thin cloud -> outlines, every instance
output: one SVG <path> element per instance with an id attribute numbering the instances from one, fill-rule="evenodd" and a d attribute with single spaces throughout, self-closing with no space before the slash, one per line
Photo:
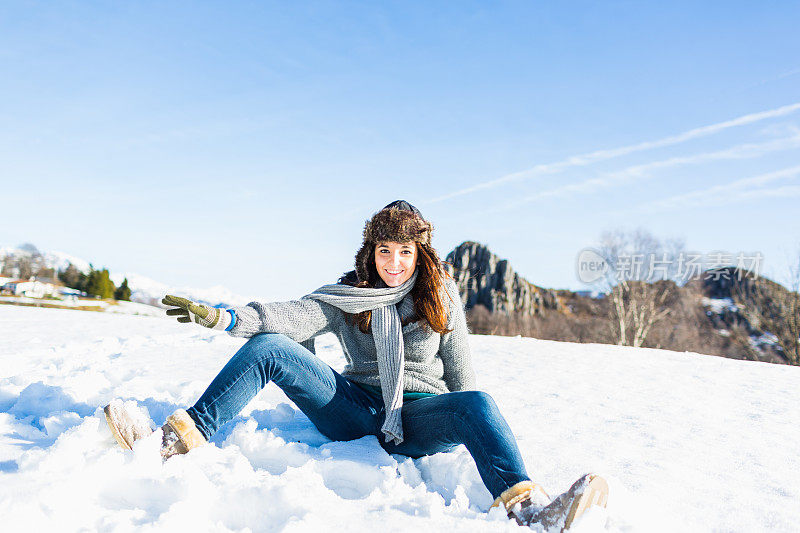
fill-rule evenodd
<path id="1" fill-rule="evenodd" d="M 800 175 L 800 165 L 741 179 L 725 184 L 694 191 L 647 203 L 640 206 L 636 210 L 650 212 L 692 207 L 714 205 L 723 205 L 728 203 L 750 199 L 779 196 L 783 193 L 794 197 L 794 190 L 800 187 L 793 185 L 789 185 L 771 189 L 759 188 L 773 182 L 786 179 L 791 179 Z"/>
<path id="2" fill-rule="evenodd" d="M 641 151 L 678 144 L 697 138 L 714 134 L 729 128 L 752 124 L 756 122 L 790 114 L 800 109 L 800 102 L 770 110 L 746 115 L 730 120 L 689 130 L 680 134 L 653 141 L 649 141 L 608 150 L 600 150 L 586 154 L 574 156 L 558 162 L 538 165 L 530 169 L 506 175 L 499 178 L 481 183 L 429 200 L 424 204 L 431 204 L 516 181 L 560 172 L 568 168 L 585 166 L 595 162 L 607 160 Z"/>
<path id="3" fill-rule="evenodd" d="M 781 80 L 790 77 L 800 74 L 800 68 L 792 68 L 794 69 L 787 70 L 777 75 L 751 84 L 744 87 L 737 92 L 742 92 L 748 90 Z"/>
<path id="4" fill-rule="evenodd" d="M 748 143 L 735 146 L 723 150 L 679 157 L 675 157 L 659 161 L 629 167 L 620 171 L 612 172 L 599 177 L 538 192 L 488 210 L 482 211 L 481 214 L 487 214 L 506 211 L 534 201 L 546 198 L 561 197 L 577 194 L 587 194 L 602 189 L 626 183 L 638 179 L 650 178 L 653 171 L 679 166 L 683 166 L 713 161 L 745 159 L 759 157 L 768 153 L 800 147 L 800 134 L 792 136 L 761 143 Z"/>
<path id="5" fill-rule="evenodd" d="M 764 198 L 786 198 L 800 196 L 800 185 L 790 185 L 771 189 L 761 189 L 744 191 L 726 198 L 720 198 L 712 199 L 703 205 L 725 205 L 741 201 L 745 201 Z"/>

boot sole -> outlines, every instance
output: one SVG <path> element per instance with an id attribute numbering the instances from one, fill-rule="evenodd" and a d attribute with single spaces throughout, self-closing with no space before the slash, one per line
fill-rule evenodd
<path id="1" fill-rule="evenodd" d="M 590 475 L 588 483 L 580 496 L 574 499 L 566 518 L 562 532 L 568 530 L 574 522 L 588 510 L 591 506 L 595 505 L 606 508 L 609 491 L 608 482 L 603 478 L 597 475 Z"/>
<path id="2" fill-rule="evenodd" d="M 122 448 L 126 450 L 132 450 L 132 448 L 125 440 L 119 431 L 115 424 L 111 415 L 110 408 L 110 404 L 104 407 L 104 413 L 106 420 L 111 432 L 115 439 Z"/>

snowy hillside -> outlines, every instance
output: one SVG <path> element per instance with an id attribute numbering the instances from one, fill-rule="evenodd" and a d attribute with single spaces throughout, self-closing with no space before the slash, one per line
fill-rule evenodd
<path id="1" fill-rule="evenodd" d="M 153 305 L 157 305 L 165 294 L 171 294 L 183 296 L 194 300 L 212 305 L 224 304 L 226 307 L 244 305 L 258 298 L 239 295 L 222 286 L 216 286 L 208 288 L 177 287 L 162 283 L 137 273 L 112 271 L 109 276 L 116 286 L 120 286 L 126 277 L 132 292 L 131 301 Z M 90 262 L 63 252 L 53 251 L 51 252 L 41 252 L 44 266 L 60 271 L 66 270 L 70 263 L 82 272 L 88 274 L 90 270 Z M 0 247 L 0 264 L 7 257 L 31 256 L 30 252 L 18 248 L 6 247 Z M 102 268 L 96 264 L 94 268 Z"/>
<path id="2" fill-rule="evenodd" d="M 139 442 L 133 454 L 119 450 L 107 429 L 100 407 L 116 396 L 139 401 L 159 424 L 176 408 L 190 406 L 243 340 L 206 329 L 155 318 L 2 306 L 0 313 L 0 507 L 3 531 L 149 530 L 170 531 L 523 531 L 498 512 L 485 513 L 491 502 L 466 449 L 416 460 L 385 454 L 374 437 L 343 443 L 326 440 L 273 384 L 264 391 L 208 445 L 162 464 L 158 455 L 158 434 Z M 581 473 L 593 471 L 606 475 L 612 488 L 607 512 L 587 516 L 573 531 L 783 531 L 800 529 L 800 463 L 796 451 L 800 398 L 800 368 L 665 351 L 472 335 L 470 339 L 480 388 L 493 395 L 517 436 L 530 475 L 553 495 L 566 489 Z M 340 370 L 344 359 L 333 335 L 317 339 L 318 355 Z"/>
<path id="3" fill-rule="evenodd" d="M 112 272 L 110 278 L 118 287 L 126 277 L 132 290 L 132 301 L 154 304 L 158 304 L 165 294 L 177 295 L 189 298 L 195 301 L 202 302 L 215 306 L 221 304 L 227 307 L 245 305 L 254 299 L 234 293 L 222 286 L 216 286 L 208 288 L 174 287 L 151 279 L 145 276 L 130 272 L 118 273 Z"/>
<path id="4" fill-rule="evenodd" d="M 42 253 L 43 262 L 46 267 L 58 270 L 65 270 L 71 262 L 75 267 L 84 272 L 88 272 L 90 267 L 90 263 L 82 259 L 60 251 Z M 32 255 L 29 251 L 19 249 L 19 248 L 0 246 L 0 259 L 10 256 Z"/>

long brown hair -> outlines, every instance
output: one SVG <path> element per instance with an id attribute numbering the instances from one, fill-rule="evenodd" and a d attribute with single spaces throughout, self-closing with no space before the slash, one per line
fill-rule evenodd
<path id="1" fill-rule="evenodd" d="M 380 278 L 375 265 L 375 248 L 377 243 L 389 241 L 405 243 L 415 242 L 417 250 L 417 279 L 410 293 L 413 299 L 415 314 L 403 322 L 403 326 L 415 321 L 421 321 L 437 333 L 443 334 L 453 330 L 447 328 L 449 316 L 446 298 L 452 299 L 445 286 L 445 279 L 453 279 L 444 268 L 436 250 L 429 244 L 433 228 L 430 223 L 421 218 L 419 213 L 387 206 L 367 221 L 364 232 L 364 241 L 361 248 L 356 255 L 356 269 L 341 276 L 338 282 L 359 287 L 375 288 Z M 370 332 L 372 310 L 368 310 L 355 314 L 344 313 L 351 324 L 357 324 L 360 330 L 365 334 Z"/>

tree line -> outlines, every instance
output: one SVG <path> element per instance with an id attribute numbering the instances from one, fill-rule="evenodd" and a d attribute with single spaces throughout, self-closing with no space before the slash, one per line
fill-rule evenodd
<path id="1" fill-rule="evenodd" d="M 26 243 L 18 247 L 27 254 L 21 255 L 9 256 L 3 259 L 0 275 L 22 279 L 36 278 L 53 280 L 57 277 L 65 286 L 85 293 L 90 296 L 95 296 L 100 298 L 130 301 L 132 291 L 129 287 L 127 277 L 118 288 L 110 278 L 108 269 L 97 270 L 90 263 L 90 270 L 88 274 L 83 272 L 70 262 L 64 270 L 57 270 L 46 265 L 43 254 L 32 244 Z"/>
<path id="2" fill-rule="evenodd" d="M 127 278 L 125 278 L 120 286 L 117 288 L 111 279 L 108 269 L 97 270 L 91 264 L 89 273 L 87 274 L 81 271 L 70 262 L 68 266 L 65 270 L 58 272 L 58 279 L 66 286 L 84 292 L 88 295 L 106 299 L 112 298 L 117 300 L 130 301 L 132 291 L 129 287 Z"/>

